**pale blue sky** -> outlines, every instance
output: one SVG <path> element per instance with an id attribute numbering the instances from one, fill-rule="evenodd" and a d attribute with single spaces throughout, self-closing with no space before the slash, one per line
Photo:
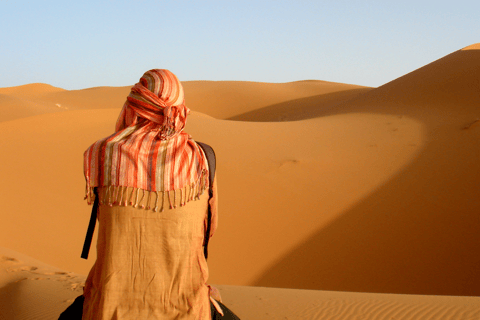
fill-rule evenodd
<path id="1" fill-rule="evenodd" d="M 79 89 L 98 86 L 124 86 L 134 84 L 145 71 L 154 68 L 165 68 L 171 70 L 182 80 L 239 80 L 270 82 L 282 82 L 313 79 L 371 86 L 379 86 L 463 47 L 480 41 L 480 1 L 301 1 L 240 1 L 103 1 L 47 1 L 0 0 L 0 88 L 38 82 L 46 83 L 66 89 Z"/>

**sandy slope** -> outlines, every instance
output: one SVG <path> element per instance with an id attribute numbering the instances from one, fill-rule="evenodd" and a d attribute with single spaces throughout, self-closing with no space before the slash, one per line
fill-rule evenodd
<path id="1" fill-rule="evenodd" d="M 210 282 L 228 285 L 250 285 L 293 288 L 369 292 L 449 295 L 480 295 L 479 257 L 480 203 L 480 120 L 480 55 L 477 44 L 447 56 L 376 89 L 318 81 L 304 81 L 282 84 L 243 82 L 184 82 L 188 106 L 193 110 L 186 129 L 195 139 L 210 143 L 217 152 L 220 195 L 220 222 L 218 231 L 210 245 Z M 41 84 L 11 88 L 0 88 L 0 112 L 4 121 L 0 123 L 0 162 L 2 166 L 0 244 L 66 270 L 86 275 L 94 260 L 94 249 L 88 262 L 79 258 L 90 209 L 83 201 L 82 153 L 92 142 L 111 133 L 120 108 L 129 88 L 96 88 L 68 91 Z M 456 306 L 445 317 L 459 316 Z M 366 311 L 380 308 L 366 303 Z M 360 301 L 353 315 L 363 310 Z M 435 300 L 434 305 L 444 304 L 444 300 Z M 432 313 L 444 310 L 433 306 Z M 241 289 L 236 287 L 234 295 L 240 295 Z"/>
<path id="2" fill-rule="evenodd" d="M 6 121 L 41 114 L 60 111 L 63 109 L 53 104 L 48 104 L 38 98 L 50 94 L 64 91 L 65 90 L 48 85 L 35 83 L 16 87 L 0 88 L 0 117 L 1 121 Z"/>
<path id="3" fill-rule="evenodd" d="M 124 101 L 130 90 L 130 87 L 101 87 L 70 91 L 44 84 L 36 83 L 16 87 L 0 88 L 0 117 L 1 121 L 7 121 L 35 115 L 81 109 L 99 109 L 118 108 L 122 106 Z"/>
<path id="4" fill-rule="evenodd" d="M 224 303 L 242 319 L 257 320 L 283 319 L 300 320 L 340 319 L 345 320 L 363 319 L 368 320 L 386 319 L 407 320 L 440 319 L 453 320 L 472 320 L 480 318 L 480 297 L 427 296 L 388 294 L 372 294 L 273 288 L 218 285 Z M 85 281 L 85 277 L 70 272 L 66 272 L 11 250 L 0 247 L 0 319 L 25 320 L 29 319 L 42 320 L 57 319 L 59 314 L 81 293 L 81 285 Z"/>
<path id="5" fill-rule="evenodd" d="M 82 286 L 85 280 L 85 276 L 61 270 L 27 256 L 6 248 L 0 247 L 0 319 L 10 320 L 27 319 L 37 320 L 58 319 L 59 314 L 70 304 L 72 303 L 74 298 L 81 294 L 83 290 Z"/>

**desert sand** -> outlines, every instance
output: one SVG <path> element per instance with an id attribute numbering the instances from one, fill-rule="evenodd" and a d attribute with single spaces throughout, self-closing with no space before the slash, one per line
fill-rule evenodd
<path id="1" fill-rule="evenodd" d="M 186 129 L 196 140 L 209 143 L 216 150 L 219 194 L 219 228 L 209 246 L 210 283 L 218 286 L 225 302 L 243 319 L 480 319 L 480 255 L 480 218 L 480 43 L 455 52 L 377 88 L 314 80 L 285 83 L 267 83 L 228 81 L 184 81 L 187 106 L 192 110 Z M 101 87 L 70 91 L 44 84 L 28 84 L 20 87 L 0 88 L 0 116 L 2 181 L 0 199 L 3 204 L 0 229 L 0 319 L 54 319 L 81 291 L 81 286 L 96 257 L 94 245 L 87 261 L 79 259 L 91 208 L 84 202 L 83 152 L 94 141 L 112 133 L 117 116 L 130 87 Z"/>

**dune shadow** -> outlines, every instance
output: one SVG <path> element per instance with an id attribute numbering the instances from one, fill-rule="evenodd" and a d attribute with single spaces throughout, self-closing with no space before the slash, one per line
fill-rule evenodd
<path id="1" fill-rule="evenodd" d="M 22 289 L 21 291 L 22 281 L 18 281 L 20 282 L 9 283 L 0 289 L 0 319 L 16 319 L 16 316 L 18 316 L 19 310 L 22 310 L 22 304 L 25 304 L 25 301 L 22 301 L 21 295 Z"/>
<path id="2" fill-rule="evenodd" d="M 0 319 L 57 319 L 61 312 L 63 312 L 78 294 L 78 290 L 65 290 L 65 286 L 63 281 L 44 279 L 37 279 L 25 278 L 7 284 L 0 288 Z M 60 296 L 58 292 L 62 293 Z"/>
<path id="3" fill-rule="evenodd" d="M 292 250 L 275 263 L 254 282 L 254 286 L 366 292 L 420 294 L 480 296 L 480 256 L 478 252 L 480 245 L 480 189 L 479 184 L 480 172 L 468 172 L 462 160 L 472 161 L 480 156 L 478 149 L 460 154 L 453 141 L 449 146 L 433 140 L 412 163 L 399 174 L 326 227 L 320 229 L 306 241 Z M 443 155 L 438 154 L 439 149 L 445 150 Z"/>
<path id="4" fill-rule="evenodd" d="M 480 156 L 480 131 L 478 126 L 467 126 L 479 116 L 480 95 L 472 89 L 480 70 L 480 51 L 459 52 L 445 60 L 462 66 L 450 73 L 461 75 L 456 79 L 445 71 L 447 80 L 455 84 L 462 75 L 465 83 L 459 83 L 450 94 L 453 100 L 427 106 L 410 106 L 403 104 L 384 104 L 386 95 L 377 97 L 378 107 L 374 108 L 364 101 L 326 112 L 322 115 L 356 112 L 385 114 L 409 117 L 423 123 L 425 130 L 425 144 L 416 158 L 386 183 L 328 225 L 318 230 L 304 242 L 283 256 L 260 275 L 254 282 L 255 286 L 346 291 L 390 293 L 475 296 L 480 296 L 480 256 L 478 252 L 480 245 L 480 171 L 478 163 Z M 442 71 L 442 61 L 428 68 Z M 398 82 L 407 86 L 419 86 L 404 79 Z M 393 89 L 387 86 L 379 91 L 389 93 Z M 454 104 L 461 99 L 465 101 L 463 105 Z"/>
<path id="5" fill-rule="evenodd" d="M 369 91 L 373 88 L 359 88 L 312 96 L 304 98 L 296 99 L 260 108 L 225 119 L 228 120 L 244 121 L 259 122 L 271 122 L 294 121 L 309 119 L 318 117 L 324 114 L 326 110 L 351 99 L 358 96 L 358 95 Z"/>

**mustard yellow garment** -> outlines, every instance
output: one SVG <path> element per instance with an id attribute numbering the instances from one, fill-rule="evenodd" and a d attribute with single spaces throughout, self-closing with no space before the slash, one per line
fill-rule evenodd
<path id="1" fill-rule="evenodd" d="M 98 214 L 99 230 L 97 245 L 97 259 L 88 276 L 84 292 L 85 300 L 83 314 L 83 319 L 116 319 L 120 320 L 131 319 L 210 319 L 210 289 L 207 284 L 208 268 L 203 252 L 204 230 L 206 224 L 208 205 L 208 192 L 204 192 L 199 199 L 173 209 L 167 209 L 162 212 L 156 212 L 138 207 L 100 205 Z M 210 236 L 214 233 L 217 225 L 216 202 L 216 183 L 214 189 L 215 197 L 211 200 L 212 208 L 212 230 Z"/>

